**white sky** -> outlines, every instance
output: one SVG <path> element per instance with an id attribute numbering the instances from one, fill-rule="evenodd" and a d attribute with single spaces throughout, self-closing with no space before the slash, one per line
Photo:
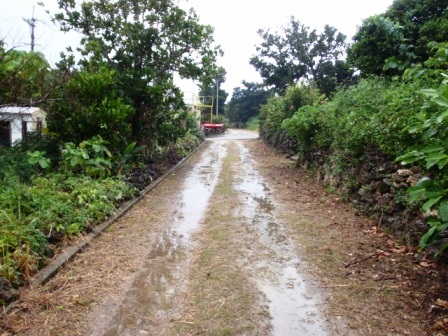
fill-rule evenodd
<path id="1" fill-rule="evenodd" d="M 249 63 L 249 58 L 255 54 L 255 45 L 259 45 L 261 41 L 255 31 L 270 28 L 275 31 L 280 27 L 288 24 L 289 18 L 293 16 L 308 27 L 320 31 L 326 23 L 334 27 L 347 36 L 349 41 L 362 21 L 371 15 L 383 13 L 392 4 L 394 0 L 277 0 L 273 1 L 259 0 L 224 0 L 220 1 L 202 0 L 179 0 L 180 5 L 188 8 L 193 7 L 200 17 L 200 22 L 215 27 L 215 41 L 223 48 L 225 55 L 219 61 L 219 65 L 224 67 L 227 72 L 227 80 L 221 87 L 231 95 L 235 87 L 240 86 L 241 80 L 260 82 L 260 78 L 254 69 Z M 58 61 L 60 52 L 70 45 L 76 46 L 77 39 L 74 34 L 62 34 L 51 23 L 49 17 L 41 7 L 37 5 L 38 0 L 0 0 L 0 36 L 13 46 L 20 46 L 24 49 L 29 49 L 30 37 L 30 30 L 23 18 L 31 19 L 34 5 L 35 19 L 42 20 L 35 23 L 36 50 L 44 52 L 51 65 Z M 196 84 L 189 82 L 178 82 L 184 91 L 196 91 Z M 54 0 L 42 0 L 46 7 L 51 13 L 58 9 Z"/>

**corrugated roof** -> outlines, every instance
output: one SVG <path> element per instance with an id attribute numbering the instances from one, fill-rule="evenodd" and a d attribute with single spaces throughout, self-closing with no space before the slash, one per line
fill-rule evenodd
<path id="1" fill-rule="evenodd" d="M 32 114 L 35 112 L 40 110 L 40 111 L 44 113 L 46 112 L 42 110 L 38 107 L 31 107 L 13 106 L 2 106 L 4 107 L 0 107 L 0 113 L 17 114 Z"/>

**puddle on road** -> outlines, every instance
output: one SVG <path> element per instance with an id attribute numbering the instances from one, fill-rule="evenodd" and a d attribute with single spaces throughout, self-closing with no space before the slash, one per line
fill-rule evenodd
<path id="1" fill-rule="evenodd" d="M 238 181 L 234 188 L 240 191 L 245 205 L 242 209 L 242 215 L 247 218 L 247 230 L 253 236 L 253 240 L 249 248 L 253 257 L 243 261 L 256 275 L 255 281 L 260 289 L 266 296 L 272 321 L 272 335 L 280 336 L 285 335 L 322 336 L 330 334 L 327 328 L 323 325 L 318 306 L 317 294 L 300 273 L 300 266 L 301 262 L 297 257 L 293 242 L 289 239 L 285 228 L 277 221 L 273 212 L 275 206 L 270 202 L 271 196 L 268 189 L 264 184 L 261 177 L 253 166 L 247 149 L 239 143 L 239 148 L 242 159 L 242 165 L 238 168 L 242 173 L 242 181 Z"/>
<path id="2" fill-rule="evenodd" d="M 186 281 L 187 272 L 189 260 L 186 253 L 192 249 L 191 235 L 198 230 L 202 218 L 206 211 L 208 202 L 217 183 L 222 166 L 222 160 L 226 154 L 226 149 L 222 144 L 213 143 L 203 154 L 196 171 L 192 171 L 179 189 L 181 194 L 172 217 L 173 223 L 158 237 L 155 245 L 151 250 L 144 265 L 135 277 L 132 285 L 120 305 L 105 323 L 97 325 L 91 335 L 102 335 L 109 336 L 116 335 L 129 336 L 153 334 L 153 328 L 164 325 L 172 314 L 176 306 L 176 296 Z M 105 332 L 106 324 L 108 328 Z"/>

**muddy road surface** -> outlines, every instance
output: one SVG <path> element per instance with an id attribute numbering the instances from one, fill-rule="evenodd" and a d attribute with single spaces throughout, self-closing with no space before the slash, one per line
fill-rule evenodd
<path id="1" fill-rule="evenodd" d="M 305 175 L 291 175 L 294 168 L 291 161 L 268 150 L 253 132 L 230 130 L 225 134 L 209 138 L 199 150 L 62 270 L 45 286 L 23 290 L 21 300 L 6 317 L 4 335 L 92 335 L 96 336 L 179 335 L 320 335 L 425 335 L 424 318 L 415 307 L 421 304 L 418 292 L 404 286 L 406 263 L 397 270 L 390 268 L 397 262 L 382 260 L 378 252 L 382 237 L 376 237 L 368 232 L 372 223 L 360 216 L 334 196 L 327 194 Z"/>
<path id="2" fill-rule="evenodd" d="M 167 206 L 171 213 L 168 220 L 150 248 L 144 261 L 123 296 L 123 300 L 117 303 L 113 311 L 98 305 L 92 319 L 92 335 L 152 335 L 223 334 L 284 335 L 330 335 L 318 307 L 321 303 L 315 290 L 306 282 L 293 241 L 289 239 L 285 228 L 275 215 L 275 200 L 256 167 L 245 143 L 257 135 L 240 131 L 230 130 L 224 135 L 209 138 L 204 148 L 197 156 L 189 172 L 178 180 L 176 175 L 170 177 L 172 183 L 175 178 L 179 187 Z M 198 290 L 204 292 L 200 302 L 196 303 Z M 197 277 L 191 276 L 192 271 L 196 273 Z"/>

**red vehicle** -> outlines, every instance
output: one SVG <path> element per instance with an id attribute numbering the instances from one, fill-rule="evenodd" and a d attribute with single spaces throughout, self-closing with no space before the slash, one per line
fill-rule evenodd
<path id="1" fill-rule="evenodd" d="M 203 123 L 202 123 L 201 126 L 203 127 L 205 135 L 217 134 L 221 134 L 224 133 L 225 129 L 224 124 Z"/>

